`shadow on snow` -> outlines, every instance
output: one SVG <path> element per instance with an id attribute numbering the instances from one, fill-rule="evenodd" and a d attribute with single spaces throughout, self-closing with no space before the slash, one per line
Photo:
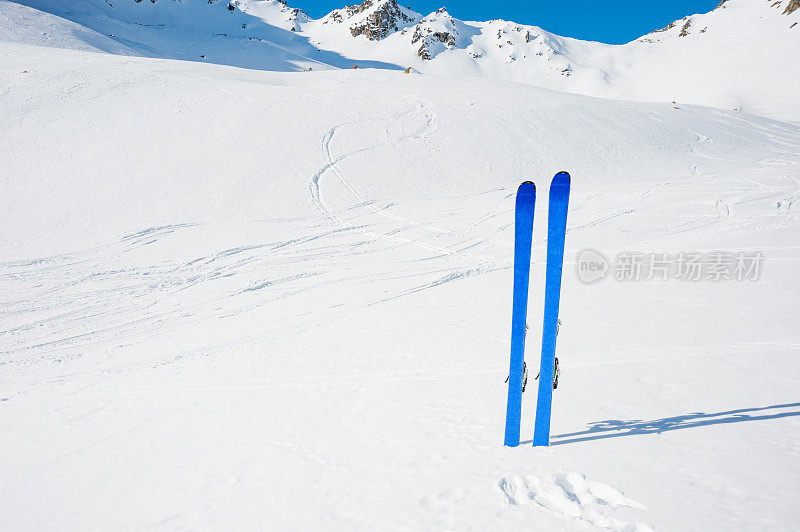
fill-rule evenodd
<path id="1" fill-rule="evenodd" d="M 262 19 L 237 9 L 229 13 L 227 2 L 212 3 L 199 1 L 173 4 L 158 4 L 147 2 L 113 7 L 96 2 L 104 10 L 92 9 L 91 2 L 77 6 L 52 0 L 20 0 L 20 3 L 69 20 L 106 36 L 128 48 L 134 55 L 209 63 L 259 70 L 280 71 L 298 71 L 315 66 L 342 69 L 349 68 L 356 64 L 361 68 L 403 69 L 398 64 L 348 57 L 332 51 L 319 49 L 305 36 L 270 24 Z"/>
<path id="2" fill-rule="evenodd" d="M 626 436 L 636 435 L 657 434 L 669 431 L 714 425 L 752 421 L 758 421 L 800 416 L 800 402 L 761 407 L 741 409 L 712 413 L 697 412 L 683 415 L 652 420 L 607 420 L 590 423 L 588 430 L 562 434 L 552 436 L 550 445 L 558 445 Z M 781 409 L 796 409 L 790 411 L 774 412 Z"/>

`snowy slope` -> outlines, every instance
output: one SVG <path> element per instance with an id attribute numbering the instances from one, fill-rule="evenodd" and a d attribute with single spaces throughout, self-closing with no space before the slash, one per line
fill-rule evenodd
<path id="1" fill-rule="evenodd" d="M 798 525 L 800 337 L 793 311 L 798 299 L 800 127 L 743 113 L 682 105 L 601 100 L 512 83 L 376 70 L 283 73 L 0 43 L 0 226 L 0 449 L 2 529 L 190 529 L 674 530 L 792 530 Z M 502 448 L 508 356 L 514 192 L 521 179 L 533 179 L 539 187 L 527 357 L 535 365 L 541 309 L 548 178 L 563 168 L 574 175 L 558 345 L 562 374 L 554 405 L 551 449 Z M 586 247 L 603 253 L 738 250 L 765 254 L 762 276 L 750 282 L 604 281 L 586 286 L 575 275 L 576 257 Z M 536 396 L 524 394 L 523 440 L 531 436 Z"/>
<path id="2" fill-rule="evenodd" d="M 0 4 L 0 41 L 5 42 L 15 43 L 99 52 L 105 52 L 123 55 L 134 55 L 134 51 L 107 36 L 70 21 L 33 8 L 3 0 Z"/>
<path id="3" fill-rule="evenodd" d="M 20 0 L 23 4 L 71 20 L 104 35 L 111 35 L 122 46 L 136 50 L 140 55 L 216 63 L 251 68 L 282 71 L 360 67 L 403 69 L 410 67 L 423 73 L 509 80 L 562 91 L 614 99 L 690 103 L 742 111 L 782 120 L 800 121 L 800 63 L 795 56 L 800 46 L 800 12 L 790 0 L 728 0 L 708 14 L 693 15 L 627 44 L 615 46 L 560 37 L 537 27 L 500 20 L 481 22 L 461 21 L 451 16 L 444 8 L 424 16 L 398 4 L 396 0 L 372 0 L 335 10 L 319 20 L 311 19 L 299 9 L 275 0 L 237 0 L 230 2 L 201 0 L 159 0 L 151 2 L 92 0 Z M 23 20 L 13 33 L 23 33 L 28 26 Z"/>
<path id="4" fill-rule="evenodd" d="M 335 52 L 320 50 L 292 30 L 305 15 L 277 1 L 251 1 L 241 5 L 253 11 L 253 16 L 224 2 L 201 0 L 138 2 L 131 0 L 108 2 L 101 0 L 25 0 L 24 4 L 69 20 L 107 36 L 118 43 L 142 56 L 174 59 L 230 65 L 247 68 L 282 71 L 301 71 L 309 68 L 320 69 L 342 68 L 351 65 L 352 61 Z M 16 33 L 30 32 L 35 35 L 39 30 L 28 25 L 24 19 L 14 18 L 15 4 L 1 0 L 0 9 L 13 13 L 7 17 L 9 23 L 17 26 Z M 392 67 L 379 61 L 364 66 Z"/>
<path id="5" fill-rule="evenodd" d="M 349 56 L 383 60 L 402 65 L 409 65 L 423 72 L 453 75 L 469 75 L 516 81 L 564 91 L 604 97 L 644 101 L 678 101 L 746 111 L 786 120 L 800 121 L 800 63 L 794 53 L 800 48 L 800 12 L 786 1 L 748 0 L 728 0 L 709 13 L 688 17 L 665 28 L 622 46 L 614 46 L 556 36 L 539 28 L 501 20 L 482 22 L 465 22 L 454 18 L 443 8 L 424 17 L 412 13 L 409 18 L 419 22 L 374 39 L 359 34 L 354 39 L 349 29 L 359 23 L 356 18 L 342 20 L 337 11 L 338 25 L 328 17 L 302 25 L 303 31 L 327 48 L 341 51 Z M 396 0 L 367 1 L 373 11 L 379 6 L 396 5 Z"/>
<path id="6" fill-rule="evenodd" d="M 664 31 L 645 36 L 623 47 L 615 63 L 608 95 L 624 99 L 689 102 L 744 111 L 785 120 L 800 121 L 800 62 L 792 58 L 800 48 L 800 10 L 791 11 L 790 1 L 728 0 L 710 13 L 687 17 Z"/>
<path id="7" fill-rule="evenodd" d="M 574 73 L 575 66 L 570 63 L 571 48 L 583 47 L 604 49 L 612 47 L 557 37 L 539 28 L 500 20 L 485 22 L 465 22 L 455 18 L 443 8 L 426 16 L 411 12 L 407 17 L 412 21 L 378 38 L 361 35 L 353 35 L 349 28 L 359 24 L 357 16 L 343 17 L 336 11 L 318 21 L 310 21 L 303 26 L 303 32 L 318 40 L 325 48 L 341 50 L 349 56 L 373 58 L 390 58 L 396 64 L 412 66 L 424 72 L 454 75 L 467 75 L 505 79 L 558 88 Z M 370 0 L 370 11 L 396 4 L 396 0 L 380 0 L 373 4 Z M 586 76 L 597 75 L 597 69 L 586 66 Z"/>

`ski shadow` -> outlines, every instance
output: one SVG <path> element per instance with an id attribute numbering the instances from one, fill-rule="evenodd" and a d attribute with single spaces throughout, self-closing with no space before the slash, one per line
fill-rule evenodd
<path id="1" fill-rule="evenodd" d="M 552 436 L 550 446 L 559 445 L 626 436 L 657 434 L 670 431 L 713 425 L 775 419 L 800 416 L 800 402 L 749 408 L 710 413 L 697 412 L 683 415 L 652 420 L 607 420 L 590 423 L 589 428 L 583 431 L 561 434 Z M 775 410 L 794 409 L 789 411 L 775 412 Z"/>

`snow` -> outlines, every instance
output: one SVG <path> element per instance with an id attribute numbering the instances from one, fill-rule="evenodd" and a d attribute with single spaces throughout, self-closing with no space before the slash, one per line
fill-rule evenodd
<path id="1" fill-rule="evenodd" d="M 442 10 L 426 15 L 417 25 L 398 31 L 379 41 L 351 37 L 348 24 L 326 24 L 326 18 L 303 25 L 303 33 L 323 47 L 356 59 L 378 60 L 402 66 L 412 66 L 421 72 L 452 76 L 476 76 L 520 82 L 567 92 L 614 99 L 689 103 L 744 111 L 782 120 L 800 121 L 800 64 L 788 51 L 800 49 L 800 24 L 800 10 L 784 16 L 782 4 L 764 0 L 730 0 L 711 12 L 686 18 L 667 31 L 650 34 L 625 45 L 615 46 L 560 37 L 537 27 L 501 20 L 484 22 L 460 21 Z M 416 34 L 429 35 L 430 59 L 421 58 Z M 452 36 L 453 45 L 448 46 L 430 36 L 429 31 Z M 680 33 L 687 21 L 689 25 L 684 36 Z"/>
<path id="2" fill-rule="evenodd" d="M 385 69 L 339 70 L 353 58 L 342 50 L 324 71 L 296 72 L 324 56 L 300 33 L 278 28 L 281 6 L 263 3 L 259 17 L 274 7 L 275 22 L 257 29 L 283 48 L 258 48 L 251 41 L 208 39 L 199 29 L 135 29 L 122 12 L 94 33 L 74 27 L 75 20 L 101 20 L 89 9 L 54 15 L 0 1 L 0 110 L 0 317 L 0 486 L 3 529 L 277 529 L 792 530 L 798 526 L 800 334 L 796 322 L 800 179 L 800 125 L 733 109 L 601 99 L 501 80 Z M 549 179 L 564 168 L 572 175 L 558 346 L 561 376 L 554 398 L 550 449 L 531 448 L 536 391 L 523 397 L 522 447 L 502 447 L 510 333 L 514 193 L 521 180 L 532 179 L 538 187 L 526 360 L 535 365 L 540 338 Z M 765 257 L 760 277 L 750 281 L 580 281 L 576 269 L 585 248 L 613 259 L 618 253 L 759 252 Z M 766 85 L 761 106 L 792 111 L 778 85 Z M 235 32 L 249 15 L 214 4 Z M 113 4 L 146 11 L 150 24 L 162 20 L 158 6 Z M 195 58 L 198 42 L 211 50 L 210 65 Z M 126 49 L 103 48 L 107 32 Z"/>
<path id="3" fill-rule="evenodd" d="M 783 120 L 800 121 L 800 92 L 797 87 L 800 76 L 800 62 L 788 60 L 783 51 L 800 49 L 800 25 L 792 26 L 800 20 L 800 11 L 786 17 L 780 4 L 759 0 L 729 0 L 711 13 L 688 17 L 666 32 L 644 37 L 625 46 L 624 60 L 618 60 L 619 76 L 610 92 L 614 97 L 625 99 L 690 102 L 710 106 L 739 110 Z M 685 37 L 679 36 L 685 23 L 690 23 Z"/>
<path id="4" fill-rule="evenodd" d="M 316 21 L 303 12 L 277 0 L 239 0 L 232 2 L 201 0 L 116 1 L 104 0 L 24 0 L 23 4 L 84 26 L 84 32 L 101 34 L 116 42 L 116 50 L 104 39 L 101 51 L 204 62 L 275 71 L 326 70 L 353 66 L 399 70 L 412 68 L 424 73 L 452 77 L 471 76 L 512 81 L 577 94 L 632 101 L 696 104 L 746 112 L 780 120 L 800 122 L 800 65 L 791 52 L 800 48 L 800 10 L 784 15 L 784 3 L 764 0 L 729 0 L 709 13 L 686 17 L 664 31 L 651 33 L 625 45 L 615 46 L 561 37 L 534 26 L 501 20 L 483 22 L 456 20 L 443 8 L 424 17 L 392 0 L 368 0 L 362 4 L 336 10 Z M 382 30 L 373 33 L 374 40 L 353 28 L 375 27 L 374 17 L 385 18 Z M 6 40 L 42 45 L 40 34 L 27 39 L 11 38 Z M 21 9 L 5 0 L 1 1 L 0 10 Z M 36 25 L 19 23 L 16 32 Z"/>
<path id="5" fill-rule="evenodd" d="M 98 52 L 106 52 L 124 55 L 134 55 L 134 51 L 120 44 L 111 38 L 80 25 L 45 12 L 14 3 L 3 1 L 0 5 L 0 41 L 7 42 Z"/>

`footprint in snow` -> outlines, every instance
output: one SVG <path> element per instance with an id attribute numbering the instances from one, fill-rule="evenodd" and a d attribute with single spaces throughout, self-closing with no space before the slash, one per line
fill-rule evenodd
<path id="1" fill-rule="evenodd" d="M 511 506 L 522 506 L 532 503 L 568 518 L 585 522 L 593 526 L 622 531 L 634 531 L 641 532 L 654 530 L 644 523 L 630 523 L 624 522 L 610 515 L 618 508 L 625 507 L 645 509 L 643 505 L 627 497 L 620 491 L 608 485 L 599 482 L 587 480 L 582 474 L 576 472 L 562 471 L 543 479 L 533 475 L 504 477 L 499 483 L 499 487 L 503 494 L 505 503 Z"/>

